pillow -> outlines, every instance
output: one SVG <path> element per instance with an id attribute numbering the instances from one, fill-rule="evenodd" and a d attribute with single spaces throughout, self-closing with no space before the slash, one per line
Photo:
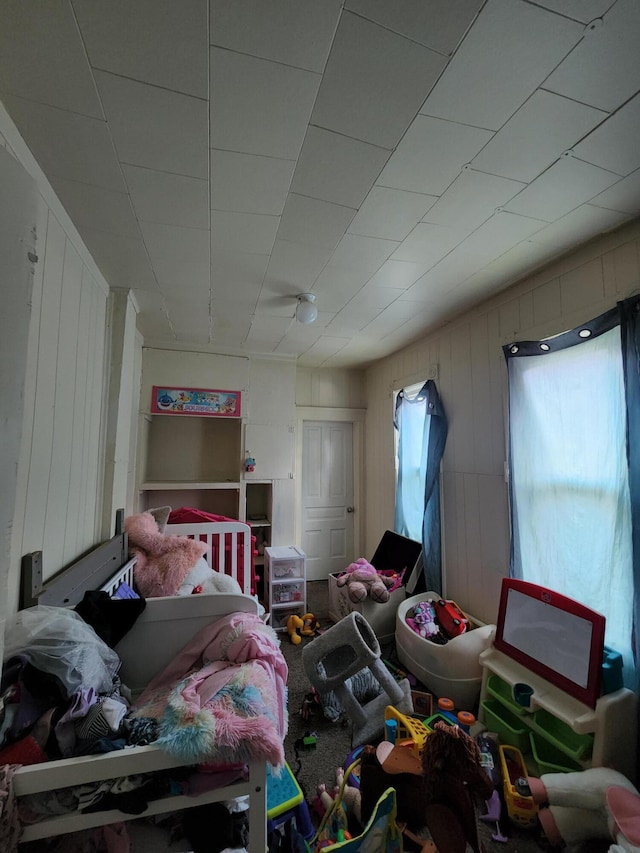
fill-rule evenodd
<path id="1" fill-rule="evenodd" d="M 239 583 L 235 579 L 230 576 L 222 574 L 211 569 L 204 557 L 200 557 L 194 567 L 188 572 L 183 581 L 176 594 L 179 595 L 188 595 L 192 594 L 194 587 L 201 586 L 203 593 L 242 593 Z"/>

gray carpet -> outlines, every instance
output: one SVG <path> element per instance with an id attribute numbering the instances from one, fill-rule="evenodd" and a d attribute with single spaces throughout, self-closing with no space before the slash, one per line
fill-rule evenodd
<path id="1" fill-rule="evenodd" d="M 289 732 L 284 746 L 288 763 L 297 778 L 309 804 L 316 795 L 316 785 L 324 782 L 330 790 L 335 783 L 335 771 L 337 766 L 344 766 L 351 751 L 351 725 L 345 720 L 346 725 L 332 723 L 324 718 L 321 709 L 315 706 L 308 720 L 303 719 L 299 711 L 311 688 L 302 666 L 302 651 L 306 643 L 313 642 L 313 638 L 303 638 L 301 645 L 292 645 L 286 633 L 282 635 L 282 648 L 289 667 Z M 507 820 L 502 820 L 499 825 L 502 832 L 509 840 L 503 843 L 491 839 L 496 826 L 479 822 L 480 835 L 487 853 L 540 853 L 541 848 L 536 831 L 525 830 L 513 825 Z M 329 628 L 327 584 L 321 581 L 307 583 L 307 609 L 319 619 L 321 627 Z M 306 733 L 316 733 L 316 748 L 304 749 L 303 740 Z M 394 661 L 395 650 L 393 644 L 382 649 L 383 655 L 388 660 Z M 607 850 L 608 844 L 589 847 L 589 853 L 599 853 Z"/>

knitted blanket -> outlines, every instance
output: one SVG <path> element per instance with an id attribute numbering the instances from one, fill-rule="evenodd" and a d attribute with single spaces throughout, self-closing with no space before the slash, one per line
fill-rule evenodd
<path id="1" fill-rule="evenodd" d="M 136 557 L 136 563 L 134 567 L 134 577 L 138 590 L 144 598 L 176 595 L 188 572 L 194 567 L 198 560 L 208 549 L 206 543 L 181 536 L 167 536 L 159 532 L 155 518 L 149 511 L 125 518 L 125 529 L 128 535 L 129 557 Z"/>
<path id="2" fill-rule="evenodd" d="M 242 764 L 257 760 L 266 761 L 278 768 L 284 764 L 283 742 L 288 728 L 286 683 L 288 672 L 276 632 L 254 614 L 234 613 L 220 619 L 201 630 L 183 649 L 170 665 L 153 679 L 136 704 L 133 717 L 150 717 L 158 721 L 159 736 L 156 743 L 169 754 L 189 764 Z"/>

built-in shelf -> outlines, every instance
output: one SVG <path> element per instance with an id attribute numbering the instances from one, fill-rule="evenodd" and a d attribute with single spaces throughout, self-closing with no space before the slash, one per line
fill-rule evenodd
<path id="1" fill-rule="evenodd" d="M 189 481 L 165 480 L 163 481 L 148 481 L 141 484 L 140 489 L 144 491 L 148 490 L 187 489 L 203 490 L 220 489 L 240 489 L 240 482 L 225 481 L 211 482 Z"/>

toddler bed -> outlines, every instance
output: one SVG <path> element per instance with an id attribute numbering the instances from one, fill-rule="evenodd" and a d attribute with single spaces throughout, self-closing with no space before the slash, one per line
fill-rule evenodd
<path id="1" fill-rule="evenodd" d="M 178 793 L 150 802 L 145 810 L 136 814 L 127 814 L 115 809 L 53 816 L 23 827 L 21 842 L 48 837 L 134 818 L 163 813 L 247 795 L 249 799 L 249 850 L 253 853 L 263 853 L 266 847 L 266 760 L 275 765 L 284 760 L 282 745 L 286 731 L 286 666 L 278 648 L 270 648 L 270 663 L 275 659 L 278 672 L 271 698 L 279 697 L 278 708 L 271 708 L 273 728 L 268 727 L 259 748 L 243 738 L 235 761 L 228 744 L 220 751 L 217 763 L 245 765 L 246 774 L 238 781 L 193 797 Z M 114 649 L 122 663 L 118 675 L 135 696 L 143 691 L 194 638 L 203 634 L 254 617 L 269 631 L 258 618 L 258 601 L 245 593 L 147 598 L 145 609 Z M 128 746 L 124 749 L 97 755 L 85 755 L 21 767 L 13 776 L 13 793 L 17 797 L 140 774 L 154 774 L 188 765 L 200 765 L 203 761 L 188 761 L 154 744 L 147 746 Z M 132 561 L 128 559 L 127 539 L 119 512 L 116 535 L 47 582 L 42 582 L 42 554 L 38 552 L 23 557 L 22 608 L 37 604 L 71 607 L 81 601 L 86 591 L 100 589 L 113 592 L 122 581 L 131 582 Z M 269 669 L 269 664 L 260 659 L 258 669 Z M 228 523 L 217 532 L 228 534 Z M 225 640 L 218 639 L 218 648 L 225 647 Z M 247 661 L 246 642 L 241 653 Z M 156 696 L 151 696 L 147 704 L 152 704 Z"/>

